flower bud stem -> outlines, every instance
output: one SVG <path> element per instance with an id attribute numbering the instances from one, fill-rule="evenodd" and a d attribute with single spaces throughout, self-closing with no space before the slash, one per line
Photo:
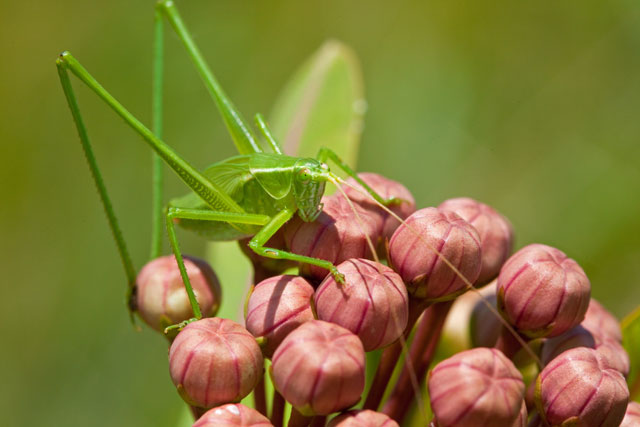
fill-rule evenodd
<path id="1" fill-rule="evenodd" d="M 506 329 L 507 328 L 502 327 L 496 343 L 494 346 L 494 348 L 501 351 L 507 358 L 511 359 L 522 349 L 522 345 L 519 340 L 517 340 L 511 332 Z M 529 340 L 527 337 L 521 336 L 525 341 L 525 342 Z"/>
<path id="2" fill-rule="evenodd" d="M 419 390 L 420 384 L 424 379 L 438 344 L 444 323 L 454 300 L 434 304 L 426 310 L 419 324 L 412 343 L 409 356 L 409 363 L 404 366 L 392 393 L 386 403 L 382 412 L 401 424 L 409 406 L 414 399 L 414 393 Z M 413 382 L 417 380 L 417 384 Z"/>
<path id="3" fill-rule="evenodd" d="M 321 416 L 319 415 L 314 417 L 310 425 L 310 427 L 324 427 L 326 423 L 327 416 Z"/>
<path id="4" fill-rule="evenodd" d="M 283 421 L 285 406 L 285 400 L 283 396 L 274 388 L 272 404 L 271 416 L 270 420 L 274 427 L 283 427 Z"/>
<path id="5" fill-rule="evenodd" d="M 288 425 L 288 427 L 308 427 L 313 417 L 308 417 L 303 415 L 293 407 L 291 409 L 291 413 Z"/>
<path id="6" fill-rule="evenodd" d="M 266 394 L 265 389 L 265 385 L 264 368 L 258 383 L 255 388 L 253 392 L 254 402 L 254 407 L 257 411 L 266 416 L 267 414 Z"/>
<path id="7" fill-rule="evenodd" d="M 401 353 L 404 345 L 418 319 L 424 310 L 428 307 L 428 303 L 409 298 L 409 317 L 406 329 L 403 336 L 394 343 L 384 349 L 371 386 L 364 404 L 363 409 L 368 409 L 377 411 L 385 391 Z"/>

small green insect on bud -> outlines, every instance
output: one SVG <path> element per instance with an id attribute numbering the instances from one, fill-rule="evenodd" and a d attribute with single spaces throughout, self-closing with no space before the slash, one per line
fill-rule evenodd
<path id="1" fill-rule="evenodd" d="M 480 274 L 474 285 L 478 286 L 485 285 L 497 277 L 502 266 L 512 252 L 514 236 L 513 228 L 511 224 L 506 218 L 489 206 L 470 198 L 463 197 L 446 200 L 438 206 L 439 209 L 450 210 L 456 213 L 475 227 L 479 234 L 482 250 L 482 266 Z"/>
<path id="2" fill-rule="evenodd" d="M 522 333 L 532 338 L 557 336 L 580 324 L 584 318 L 590 300 L 590 282 L 582 269 L 574 260 L 569 258 L 561 251 L 555 248 L 540 244 L 531 244 L 519 250 L 505 263 L 500 272 L 497 285 L 498 306 L 506 319 Z"/>
<path id="3" fill-rule="evenodd" d="M 137 277 L 136 308 L 141 318 L 152 328 L 162 333 L 166 327 L 189 319 L 194 316 L 192 309 L 175 257 L 171 255 L 152 260 L 143 267 Z M 188 276 L 204 317 L 214 316 L 220 304 L 221 298 L 221 288 L 217 277 L 206 261 L 194 257 L 184 256 L 184 262 Z"/>
<path id="4" fill-rule="evenodd" d="M 269 419 L 254 409 L 241 404 L 226 404 L 209 410 L 193 424 L 193 427 L 268 427 L 273 426 Z"/>
<path id="5" fill-rule="evenodd" d="M 239 401 L 251 392 L 257 384 L 263 370 L 263 359 L 260 349 L 253 336 L 242 326 L 228 319 L 214 318 L 206 318 L 188 324 L 177 336 L 170 347 L 169 356 L 169 363 L 171 378 L 183 399 L 191 405 L 203 408 L 211 408 L 222 404 Z"/>
<path id="6" fill-rule="evenodd" d="M 262 350 L 265 357 L 270 358 L 276 349 L 287 335 L 303 323 L 314 319 L 311 302 L 314 292 L 313 287 L 302 277 L 290 275 L 281 275 L 266 279 L 255 286 L 248 300 L 245 322 L 247 329 L 256 337 L 263 337 L 265 341 Z"/>
<path id="7" fill-rule="evenodd" d="M 397 340 L 404 331 L 408 321 L 408 294 L 400 276 L 387 266 L 366 259 L 350 259 L 336 267 L 345 277 L 345 284 L 338 284 L 332 275 L 328 275 L 318 288 L 314 296 L 316 311 L 319 319 L 338 324 L 356 334 L 362 341 L 365 351 L 370 351 L 384 347 Z"/>
<path id="8" fill-rule="evenodd" d="M 614 427 L 619 426 L 624 417 L 629 397 L 629 391 L 623 376 L 616 370 L 611 368 L 608 363 L 596 350 L 584 347 L 578 347 L 564 352 L 550 362 L 538 376 L 536 384 L 536 405 L 542 417 L 551 425 L 576 425 Z"/>
<path id="9" fill-rule="evenodd" d="M 339 415 L 332 419 L 326 427 L 398 427 L 398 423 L 384 414 L 370 410 L 354 410 Z"/>
<path id="10" fill-rule="evenodd" d="M 393 268 L 400 274 L 407 286 L 409 293 L 416 298 L 431 301 L 440 301 L 452 299 L 469 289 L 463 277 L 470 283 L 475 282 L 481 270 L 481 246 L 477 230 L 454 212 L 431 208 L 425 208 L 415 212 L 396 231 L 389 242 L 389 261 Z M 456 267 L 458 274 L 450 267 Z"/>
<path id="11" fill-rule="evenodd" d="M 339 325 L 314 319 L 303 324 L 288 335 L 277 349 L 272 359 L 271 374 L 275 387 L 284 398 L 303 415 L 326 415 L 348 408 L 359 400 L 364 389 L 365 379 L 365 353 L 360 339 L 354 334 Z"/>
<path id="12" fill-rule="evenodd" d="M 513 363 L 498 350 L 486 348 L 477 348 L 458 353 L 436 365 L 429 374 L 428 385 L 430 399 L 436 423 L 440 427 L 474 427 L 507 426 L 515 425 L 522 410 L 525 387 L 522 376 Z"/>

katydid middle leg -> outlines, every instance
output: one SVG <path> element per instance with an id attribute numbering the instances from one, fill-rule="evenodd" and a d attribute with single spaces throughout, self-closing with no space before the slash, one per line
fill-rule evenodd
<path id="1" fill-rule="evenodd" d="M 331 262 L 324 260 L 305 256 L 274 248 L 263 246 L 294 214 L 291 210 L 284 209 L 272 217 L 259 214 L 223 212 L 199 209 L 187 209 L 170 206 L 167 210 L 166 223 L 170 244 L 175 256 L 193 311 L 195 318 L 171 326 L 166 329 L 180 329 L 190 322 L 202 317 L 197 301 L 186 270 L 176 234 L 174 221 L 182 219 L 201 221 L 217 221 L 232 224 L 241 224 L 262 226 L 249 243 L 249 247 L 260 256 L 278 259 L 284 259 L 314 265 L 329 270 L 339 283 L 344 283 L 344 277 Z"/>

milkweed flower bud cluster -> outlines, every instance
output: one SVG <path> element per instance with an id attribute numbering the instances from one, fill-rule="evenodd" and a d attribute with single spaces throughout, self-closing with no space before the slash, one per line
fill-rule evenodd
<path id="1" fill-rule="evenodd" d="M 416 393 L 426 381 L 432 417 L 419 420 L 417 425 L 450 426 L 488 426 L 565 425 L 574 422 L 581 425 L 633 425 L 638 416 L 637 406 L 627 405 L 629 394 L 624 377 L 629 371 L 629 359 L 623 348 L 619 321 L 590 296 L 590 282 L 580 265 L 559 249 L 541 244 L 528 244 L 512 254 L 515 234 L 509 220 L 490 206 L 469 198 L 448 199 L 434 207 L 417 208 L 413 197 L 404 185 L 375 174 L 360 174 L 368 189 L 351 178 L 341 191 L 323 198 L 324 209 L 313 223 L 294 218 L 270 240 L 274 248 L 333 262 L 343 281 L 323 268 L 300 263 L 298 275 L 281 273 L 292 263 L 264 261 L 249 252 L 257 279 L 246 300 L 244 326 L 227 319 L 207 318 L 189 323 L 176 336 L 169 351 L 170 376 L 184 400 L 202 414 L 194 426 L 254 426 L 283 425 L 275 409 L 259 412 L 239 403 L 265 378 L 271 380 L 278 394 L 294 408 L 292 425 L 365 426 L 405 426 L 403 419 Z M 145 266 L 138 279 L 137 304 L 141 317 L 155 329 L 192 318 L 175 260 L 165 256 Z M 481 285 L 486 296 L 474 306 L 470 318 L 471 347 L 433 363 L 425 354 L 434 354 L 449 305 L 459 296 Z M 396 360 L 383 356 L 408 348 L 407 358 L 418 377 L 410 390 L 373 382 L 372 391 L 389 400 L 370 402 L 364 394 L 367 352 L 383 351 L 378 374 L 389 359 L 392 373 Z M 213 315 L 221 299 L 214 273 L 194 259 L 187 259 L 187 270 L 204 315 Z M 374 190 L 388 206 L 380 206 L 367 191 Z M 537 372 L 530 373 L 537 360 L 542 362 Z M 419 317 L 421 326 L 410 335 Z M 520 373 L 529 364 L 527 376 Z M 424 408 L 415 412 L 424 416 Z"/>

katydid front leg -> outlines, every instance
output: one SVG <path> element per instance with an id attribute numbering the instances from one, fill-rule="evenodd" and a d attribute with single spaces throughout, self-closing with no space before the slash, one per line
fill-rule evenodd
<path id="1" fill-rule="evenodd" d="M 272 217 L 271 221 L 262 228 L 249 242 L 249 246 L 253 251 L 262 256 L 275 259 L 285 259 L 308 264 L 320 267 L 330 271 L 330 272 L 338 283 L 344 284 L 344 275 L 338 271 L 335 265 L 328 261 L 296 254 L 289 252 L 273 248 L 265 247 L 266 242 L 293 216 L 294 212 L 288 209 L 284 209 Z"/>
<path id="2" fill-rule="evenodd" d="M 329 159 L 348 175 L 364 188 L 367 193 L 378 202 L 386 206 L 403 203 L 405 200 L 393 197 L 386 199 L 383 198 L 365 182 L 332 150 L 323 146 L 319 151 L 317 157 L 318 160 L 324 163 Z"/>

